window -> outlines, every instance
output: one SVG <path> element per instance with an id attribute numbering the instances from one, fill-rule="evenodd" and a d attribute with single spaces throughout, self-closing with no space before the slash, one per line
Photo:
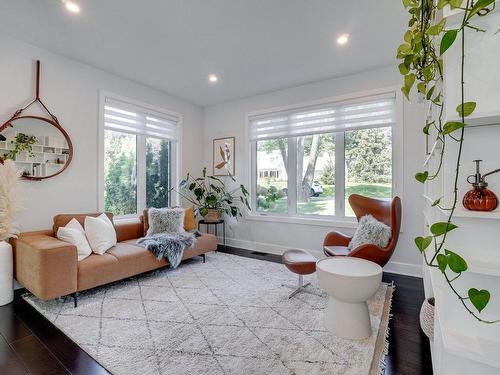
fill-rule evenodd
<path id="1" fill-rule="evenodd" d="M 337 217 L 341 218 L 354 216 L 347 201 L 352 193 L 382 199 L 390 199 L 393 194 L 393 132 L 396 121 L 396 95 L 392 93 L 355 100 L 302 107 L 249 116 L 249 136 L 252 153 L 252 193 L 254 197 L 254 211 L 262 215 L 273 214 L 288 216 Z"/>
<path id="2" fill-rule="evenodd" d="M 136 215 L 147 207 L 165 207 L 171 204 L 170 190 L 175 172 L 174 165 L 175 153 L 180 117 L 155 111 L 119 100 L 106 97 L 104 101 L 104 132 L 103 205 L 104 210 L 113 212 L 116 216 Z"/>

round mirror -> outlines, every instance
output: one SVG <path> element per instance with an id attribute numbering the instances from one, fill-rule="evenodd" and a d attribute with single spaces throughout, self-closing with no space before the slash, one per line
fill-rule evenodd
<path id="1" fill-rule="evenodd" d="M 50 119 L 34 116 L 22 116 L 14 119 L 9 122 L 10 126 L 6 127 L 0 134 L 0 156 L 5 159 L 10 159 L 14 160 L 19 169 L 23 170 L 23 177 L 27 179 L 39 180 L 55 176 L 65 170 L 71 161 L 73 153 L 72 143 L 68 135 L 62 127 L 55 121 Z"/>

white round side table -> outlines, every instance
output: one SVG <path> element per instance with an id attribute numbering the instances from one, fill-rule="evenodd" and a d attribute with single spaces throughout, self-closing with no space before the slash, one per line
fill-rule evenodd
<path id="1" fill-rule="evenodd" d="M 374 295 L 381 285 L 382 269 L 378 264 L 360 258 L 339 256 L 322 259 L 317 262 L 317 273 L 319 284 L 329 296 L 325 319 L 325 327 L 332 333 L 343 338 L 354 339 L 362 339 L 370 336 L 372 332 L 368 307 L 366 301 Z"/>
<path id="2" fill-rule="evenodd" d="M 10 244 L 4 241 L 0 241 L 0 307 L 13 301 L 13 255 L 12 248 Z"/>

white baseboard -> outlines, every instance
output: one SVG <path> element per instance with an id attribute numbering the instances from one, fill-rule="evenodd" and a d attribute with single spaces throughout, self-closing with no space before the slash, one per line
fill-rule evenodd
<path id="1" fill-rule="evenodd" d="M 230 238 L 226 238 L 226 245 L 251 251 L 256 251 L 274 254 L 282 255 L 284 251 L 290 249 L 290 247 L 280 245 L 257 242 L 238 239 Z M 422 269 L 421 265 L 416 265 L 408 263 L 390 261 L 384 268 L 385 273 L 386 272 L 411 276 L 422 277 Z M 318 250 L 302 249 L 300 250 L 306 250 L 318 258 L 324 257 L 323 251 Z M 222 244 L 222 238 L 219 238 L 219 243 Z M 294 248 L 301 249 L 297 247 L 296 247 Z"/>

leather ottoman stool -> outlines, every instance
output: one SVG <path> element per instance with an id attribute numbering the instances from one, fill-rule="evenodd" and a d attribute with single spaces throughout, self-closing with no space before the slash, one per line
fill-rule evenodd
<path id="1" fill-rule="evenodd" d="M 311 283 L 303 284 L 303 276 L 314 273 L 316 270 L 316 258 L 312 255 L 306 251 L 302 250 L 295 249 L 291 249 L 284 252 L 282 256 L 282 263 L 292 272 L 299 275 L 298 287 L 291 287 L 296 290 L 289 295 L 289 299 L 301 291 L 305 291 L 305 288 Z M 283 285 L 289 287 L 291 286 L 285 285 Z"/>

